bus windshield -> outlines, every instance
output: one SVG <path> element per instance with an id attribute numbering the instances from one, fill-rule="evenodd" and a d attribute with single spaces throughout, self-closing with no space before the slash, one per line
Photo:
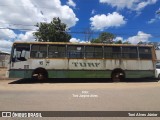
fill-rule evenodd
<path id="1" fill-rule="evenodd" d="M 29 58 L 30 54 L 30 45 L 26 44 L 16 44 L 18 45 L 14 45 L 13 47 L 13 51 L 12 55 L 13 53 L 12 58 L 12 62 L 16 62 L 25 61 Z"/>

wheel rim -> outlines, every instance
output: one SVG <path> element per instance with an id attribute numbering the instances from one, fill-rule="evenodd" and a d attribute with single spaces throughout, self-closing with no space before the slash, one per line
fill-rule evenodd
<path id="1" fill-rule="evenodd" d="M 112 74 L 112 81 L 115 82 L 119 82 L 123 80 L 124 78 L 124 73 L 122 72 L 116 72 Z"/>
<path id="2" fill-rule="evenodd" d="M 33 72 L 32 77 L 33 78 L 36 80 L 43 81 L 43 80 L 47 80 L 48 78 L 48 74 L 46 70 L 42 68 L 39 68 L 37 69 Z"/>
<path id="3" fill-rule="evenodd" d="M 113 74 L 112 78 L 113 82 L 120 82 L 120 80 L 119 73 L 114 73 L 116 74 Z"/>

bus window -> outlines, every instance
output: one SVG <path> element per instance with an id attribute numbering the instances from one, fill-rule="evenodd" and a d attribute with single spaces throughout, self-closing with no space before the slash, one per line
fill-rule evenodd
<path id="1" fill-rule="evenodd" d="M 112 47 L 112 58 L 119 58 L 117 59 L 121 58 L 121 47 L 119 46 L 114 46 L 116 47 Z"/>
<path id="2" fill-rule="evenodd" d="M 65 58 L 65 53 L 66 49 L 65 45 L 49 45 L 48 52 L 48 57 L 51 58 Z"/>
<path id="3" fill-rule="evenodd" d="M 85 51 L 85 57 L 88 58 L 103 58 L 103 51 L 102 46 L 86 46 Z"/>
<path id="4" fill-rule="evenodd" d="M 47 45 L 43 45 L 33 44 L 31 48 L 31 58 L 46 58 L 47 56 Z"/>
<path id="5" fill-rule="evenodd" d="M 117 59 L 121 58 L 121 47 L 119 46 L 105 46 L 104 49 L 104 58 L 113 58 Z"/>
<path id="6" fill-rule="evenodd" d="M 68 44 L 67 51 L 68 58 L 84 58 L 84 46 L 79 46 L 69 45 Z"/>
<path id="7" fill-rule="evenodd" d="M 139 55 L 140 59 L 152 59 L 152 57 L 151 48 L 149 47 L 139 47 Z"/>
<path id="8" fill-rule="evenodd" d="M 122 46 L 122 58 L 131 59 L 135 59 L 133 58 L 137 59 L 138 57 L 137 47 L 128 47 L 124 46 L 123 48 Z"/>
<path id="9" fill-rule="evenodd" d="M 12 62 L 16 62 L 25 61 L 30 57 L 30 45 L 26 44 L 22 45 L 24 44 L 16 44 L 18 45 L 14 45 L 13 50 Z"/>
<path id="10" fill-rule="evenodd" d="M 85 58 L 94 58 L 94 47 L 92 46 L 86 46 L 85 49 Z"/>
<path id="11" fill-rule="evenodd" d="M 94 58 L 103 58 L 103 51 L 102 46 L 96 46 L 94 47 L 94 51 L 95 55 Z"/>
<path id="12" fill-rule="evenodd" d="M 104 49 L 104 58 L 112 58 L 112 47 L 108 46 L 105 46 Z"/>

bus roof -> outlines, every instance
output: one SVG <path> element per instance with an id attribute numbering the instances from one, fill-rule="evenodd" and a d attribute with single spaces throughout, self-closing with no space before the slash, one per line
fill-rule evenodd
<path id="1" fill-rule="evenodd" d="M 144 46 L 145 48 L 145 46 L 149 47 L 153 47 L 153 45 L 144 45 L 140 44 L 136 45 L 132 44 L 113 44 L 99 43 L 78 43 L 64 42 L 14 42 L 13 45 L 18 44 L 49 44 L 64 45 L 85 45 L 83 46 L 87 45 L 91 45 L 92 47 L 92 45 L 105 46 Z"/>

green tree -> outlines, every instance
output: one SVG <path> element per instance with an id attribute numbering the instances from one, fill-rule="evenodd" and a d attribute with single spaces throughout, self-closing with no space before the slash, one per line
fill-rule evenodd
<path id="1" fill-rule="evenodd" d="M 128 41 L 124 41 L 126 42 L 123 42 L 123 44 L 132 44 Z"/>
<path id="2" fill-rule="evenodd" d="M 145 44 L 141 41 L 137 43 L 138 45 L 143 44 Z"/>
<path id="3" fill-rule="evenodd" d="M 106 32 L 102 32 L 99 36 L 98 38 L 94 39 L 91 40 L 91 43 L 113 43 L 113 39 L 115 38 L 115 35 L 111 33 Z"/>
<path id="4" fill-rule="evenodd" d="M 100 43 L 100 41 L 97 37 L 96 39 L 92 39 L 91 42 L 92 43 Z"/>
<path id="5" fill-rule="evenodd" d="M 112 43 L 114 38 L 115 38 L 115 35 L 111 33 L 106 32 L 102 32 L 99 37 L 100 41 L 103 43 Z"/>
<path id="6" fill-rule="evenodd" d="M 114 43 L 116 44 L 123 44 L 122 41 L 123 40 L 119 40 Z"/>
<path id="7" fill-rule="evenodd" d="M 67 25 L 61 22 L 62 21 L 58 18 L 53 18 L 53 20 L 49 23 L 43 23 L 45 22 L 38 23 L 37 22 L 36 27 L 38 27 L 38 28 L 37 32 L 34 32 L 33 34 L 35 37 L 36 41 L 43 42 L 69 42 L 70 38 L 71 40 L 71 35 L 70 35 L 67 33 L 66 32 Z"/>

